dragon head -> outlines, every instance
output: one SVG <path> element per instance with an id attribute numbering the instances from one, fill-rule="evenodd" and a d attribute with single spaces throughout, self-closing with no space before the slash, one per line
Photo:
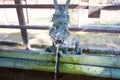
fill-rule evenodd
<path id="1" fill-rule="evenodd" d="M 66 4 L 64 5 L 66 6 L 62 5 L 58 5 L 56 0 L 54 0 L 55 10 L 55 14 L 53 14 L 53 19 L 52 17 L 53 24 L 52 28 L 50 30 L 49 34 L 55 43 L 60 44 L 65 43 L 66 39 L 68 38 L 70 34 L 69 30 L 68 26 L 69 28 L 69 21 L 68 8 L 70 1 L 71 0 L 67 0 Z"/>

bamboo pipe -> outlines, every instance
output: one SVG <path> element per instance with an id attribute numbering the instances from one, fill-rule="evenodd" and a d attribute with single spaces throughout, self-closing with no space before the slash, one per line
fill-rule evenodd
<path id="1" fill-rule="evenodd" d="M 114 78 L 120 79 L 120 69 L 114 68 L 101 67 L 91 66 L 79 65 L 73 64 L 61 63 L 60 66 L 60 72 L 62 73 L 77 74 L 89 76 L 105 77 Z M 0 57 L 0 66 L 3 67 L 15 68 L 22 69 L 30 70 L 43 71 L 54 72 L 54 67 L 55 63 L 51 62 L 34 60 L 17 59 L 9 58 Z"/>
<path id="2" fill-rule="evenodd" d="M 75 64 L 82 65 L 80 64 L 88 65 L 101 66 L 105 67 L 109 67 L 120 68 L 120 58 L 118 55 L 117 57 L 113 56 L 114 57 L 110 56 L 98 56 L 82 55 L 74 55 L 66 54 L 62 54 L 62 57 L 60 61 L 62 63 Z M 46 61 L 50 61 L 54 62 L 55 61 L 55 57 L 54 54 L 45 52 L 29 51 L 24 51 L 26 50 L 22 51 L 15 51 L 7 50 L 9 51 L 5 50 L 0 50 L 0 57 L 16 58 L 21 59 L 36 60 Z"/>

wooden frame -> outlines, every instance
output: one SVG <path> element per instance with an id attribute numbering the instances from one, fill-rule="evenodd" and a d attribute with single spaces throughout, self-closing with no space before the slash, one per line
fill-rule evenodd
<path id="1" fill-rule="evenodd" d="M 24 16 L 23 12 L 23 8 L 42 8 L 46 9 L 50 8 L 48 9 L 52 8 L 53 10 L 54 6 L 53 4 L 31 4 L 23 5 L 21 2 L 21 0 L 14 0 L 15 2 L 15 4 L 5 4 L 1 5 L 0 3 L 0 8 L 16 8 L 18 16 L 19 24 L 20 25 L 0 25 L 0 28 L 4 28 L 17 29 L 21 29 L 21 33 L 24 45 L 26 49 L 29 49 L 29 44 L 27 34 L 27 29 L 36 29 L 49 30 L 49 26 L 38 26 L 36 27 L 32 26 L 28 26 L 26 25 Z M 75 27 L 77 28 L 70 28 L 71 31 L 76 31 L 91 32 L 98 32 L 113 33 L 120 33 L 120 29 L 118 28 L 106 28 L 108 29 L 104 28 L 79 28 Z M 110 10 L 118 10 L 120 9 L 120 5 L 103 5 L 98 7 L 101 9 Z M 97 5 L 80 5 L 74 4 L 73 6 L 73 4 L 68 8 L 73 9 L 88 9 L 89 7 L 90 6 L 97 7 Z"/>

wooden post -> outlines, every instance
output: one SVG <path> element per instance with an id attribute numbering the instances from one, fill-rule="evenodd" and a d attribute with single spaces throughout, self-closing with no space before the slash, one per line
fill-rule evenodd
<path id="1" fill-rule="evenodd" d="M 84 23 L 86 18 L 88 17 L 84 17 L 85 13 L 84 11 L 86 10 L 84 8 L 80 8 L 79 10 L 78 8 L 78 27 L 81 27 L 86 24 Z M 79 0 L 79 6 L 84 4 L 83 3 L 83 2 L 88 3 L 90 1 L 88 0 Z"/>
<path id="2" fill-rule="evenodd" d="M 89 6 L 89 12 L 88 17 L 91 18 L 100 18 L 100 14 L 101 12 L 100 7 Z"/>
<path id="3" fill-rule="evenodd" d="M 81 25 L 81 21 L 80 23 L 81 19 L 80 21 L 81 16 L 80 12 L 81 14 L 81 12 L 79 8 L 78 11 L 78 27 L 82 26 Z M 80 1 L 82 0 L 79 0 L 79 3 L 78 3 L 80 6 Z"/>
<path id="4" fill-rule="evenodd" d="M 24 27 L 24 25 L 26 25 L 24 16 L 23 9 L 19 7 L 16 8 L 18 17 L 19 23 L 20 26 L 24 28 L 21 28 L 21 33 L 23 41 L 25 48 L 25 49 L 29 49 L 30 47 L 28 43 L 28 38 L 27 31 Z M 21 0 L 14 0 L 16 5 L 20 5 L 21 4 Z"/>
<path id="5" fill-rule="evenodd" d="M 25 22 L 29 23 L 29 19 L 28 12 L 28 8 L 26 8 L 26 15 L 27 21 Z M 25 4 L 27 5 L 27 0 L 25 0 Z"/>
<path id="6" fill-rule="evenodd" d="M 9 23 L 8 22 L 7 13 L 6 14 L 6 9 L 4 7 L 4 11 L 5 15 L 4 13 L 5 17 L 5 24 Z M 6 1 L 2 0 L 3 4 L 5 4 L 5 2 Z"/>
<path id="7" fill-rule="evenodd" d="M 100 8 L 102 7 L 98 7 L 94 6 L 96 7 L 92 6 L 89 6 L 88 17 L 91 18 L 100 18 L 101 9 Z M 89 4 L 99 4 L 94 2 L 95 1 L 89 0 Z"/>

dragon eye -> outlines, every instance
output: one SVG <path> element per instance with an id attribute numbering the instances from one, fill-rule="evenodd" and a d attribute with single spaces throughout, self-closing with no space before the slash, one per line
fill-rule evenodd
<path id="1" fill-rule="evenodd" d="M 59 24 L 62 24 L 62 22 L 59 22 Z"/>

